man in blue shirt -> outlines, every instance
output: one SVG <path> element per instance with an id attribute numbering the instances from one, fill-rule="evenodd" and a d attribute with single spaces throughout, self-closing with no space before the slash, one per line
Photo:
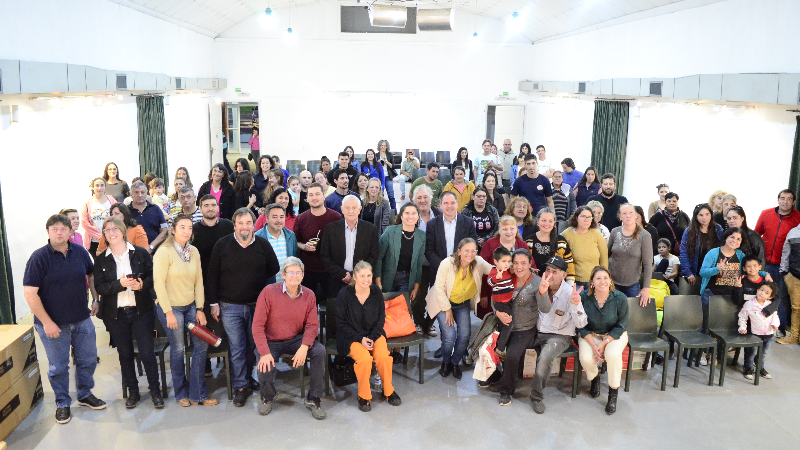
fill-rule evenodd
<path id="1" fill-rule="evenodd" d="M 360 196 L 355 192 L 349 190 L 350 179 L 347 171 L 343 169 L 336 169 L 333 174 L 333 179 L 336 184 L 336 190 L 326 197 L 324 202 L 324 206 L 337 212 L 341 215 L 342 213 L 341 207 L 343 199 L 348 195 L 353 195 L 360 199 Z"/>
<path id="2" fill-rule="evenodd" d="M 34 326 L 41 339 L 49 361 L 48 376 L 57 402 L 56 421 L 62 424 L 69 422 L 71 417 L 70 408 L 72 399 L 69 395 L 69 376 L 70 348 L 74 350 L 78 404 L 97 410 L 106 408 L 106 404 L 91 393 L 94 383 L 93 376 L 97 363 L 97 353 L 95 329 L 90 317 L 95 315 L 99 309 L 99 301 L 93 300 L 91 311 L 87 306 L 86 288 L 88 283 L 93 299 L 97 298 L 93 283 L 93 261 L 87 250 L 81 246 L 69 241 L 72 231 L 70 219 L 63 215 L 52 215 L 47 222 L 48 244 L 36 250 L 28 260 L 23 279 L 24 295 L 31 310 L 35 315 Z"/>
<path id="3" fill-rule="evenodd" d="M 576 166 L 572 158 L 566 158 L 561 161 L 561 166 L 563 170 L 563 182 L 569 185 L 574 188 L 583 176 L 583 172 L 576 170 Z"/>
<path id="4" fill-rule="evenodd" d="M 147 188 L 143 182 L 136 182 L 131 185 L 131 196 L 132 200 L 130 209 L 132 217 L 137 223 L 143 227 L 147 235 L 149 243 L 149 250 L 152 255 L 156 248 L 166 239 L 168 232 L 168 224 L 161 209 L 157 206 L 151 203 L 146 200 L 147 192 Z"/>
<path id="5" fill-rule="evenodd" d="M 538 213 L 539 209 L 546 206 L 554 210 L 554 204 L 552 196 L 552 187 L 548 178 L 542 175 L 538 174 L 538 163 L 535 155 L 531 154 L 526 154 L 525 161 L 526 173 L 518 177 L 515 181 L 511 191 L 511 199 L 521 195 L 528 200 L 532 207 L 532 212 L 534 216 Z"/>

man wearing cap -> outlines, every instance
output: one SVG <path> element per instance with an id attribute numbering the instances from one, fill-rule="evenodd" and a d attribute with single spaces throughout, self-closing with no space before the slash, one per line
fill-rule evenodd
<path id="1" fill-rule="evenodd" d="M 539 308 L 538 333 L 533 346 L 537 351 L 537 362 L 530 395 L 533 409 L 538 414 L 543 414 L 545 410 L 543 399 L 543 389 L 550 375 L 553 362 L 562 352 L 568 348 L 575 333 L 576 327 L 584 327 L 587 323 L 587 317 L 583 308 L 579 294 L 581 289 L 577 291 L 566 282 L 568 264 L 559 256 L 553 256 L 546 263 L 545 275 L 540 286 L 547 284 L 547 294 L 553 306 L 546 313 L 544 308 Z"/>

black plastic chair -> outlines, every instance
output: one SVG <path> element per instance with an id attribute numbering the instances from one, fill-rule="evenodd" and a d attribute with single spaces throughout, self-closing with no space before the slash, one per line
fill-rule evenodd
<path id="1" fill-rule="evenodd" d="M 628 297 L 628 308 L 629 314 L 627 326 L 629 357 L 628 365 L 626 373 L 625 392 L 629 392 L 631 376 L 633 351 L 646 352 L 648 356 L 652 353 L 664 351 L 664 363 L 662 374 L 661 390 L 665 391 L 666 387 L 669 357 L 669 343 L 662 339 L 658 335 L 656 306 L 654 301 L 650 301 L 645 307 L 639 305 L 639 298 Z M 649 359 L 647 357 L 643 368 L 646 372 Z"/>
<path id="2" fill-rule="evenodd" d="M 700 297 L 691 295 L 678 295 L 676 296 L 666 296 L 664 300 L 664 312 L 662 324 L 663 333 L 667 338 L 669 342 L 675 342 L 677 346 L 676 354 L 679 359 L 683 349 L 712 349 L 712 358 L 709 365 L 709 386 L 713 385 L 716 356 L 716 341 L 711 337 L 701 332 L 703 318 Z M 674 382 L 674 387 L 678 388 L 681 366 L 680 362 L 676 362 L 676 368 Z M 691 357 L 687 365 L 691 367 Z"/>
<path id="3" fill-rule="evenodd" d="M 312 175 L 319 171 L 320 171 L 320 167 L 321 165 L 319 160 L 309 160 L 311 161 L 307 161 L 306 166 L 307 170 L 312 173 Z"/>
<path id="4" fill-rule="evenodd" d="M 300 160 L 288 160 L 284 163 L 288 166 L 289 165 L 302 165 L 302 161 Z"/>
<path id="5" fill-rule="evenodd" d="M 207 327 L 218 336 L 222 339 L 222 343 L 217 347 L 208 346 L 206 359 L 217 358 L 222 358 L 224 363 L 228 400 L 232 400 L 233 396 L 233 392 L 231 379 L 229 344 L 225 330 L 221 323 L 213 319 L 210 313 L 207 316 Z M 190 375 L 190 359 L 193 354 L 193 346 L 190 332 L 186 329 L 185 338 L 185 368 L 188 378 Z"/>
<path id="6" fill-rule="evenodd" d="M 561 358 L 560 363 L 559 374 L 560 378 L 566 370 L 566 365 L 568 357 L 573 357 L 574 361 L 571 398 L 576 398 L 578 393 L 582 369 L 579 357 L 579 349 L 576 342 L 575 345 L 571 345 L 565 349 L 559 357 Z M 573 338 L 573 342 L 575 342 L 575 338 Z"/>
<path id="7" fill-rule="evenodd" d="M 558 222 L 557 223 L 557 231 L 559 235 L 570 226 L 568 221 L 560 221 Z"/>
<path id="8" fill-rule="evenodd" d="M 718 340 L 721 363 L 719 382 L 719 386 L 723 386 L 726 370 L 726 358 L 729 348 L 750 348 L 754 347 L 758 349 L 757 359 L 755 367 L 760 368 L 763 357 L 763 340 L 751 334 L 738 334 L 738 315 L 739 309 L 730 296 L 712 295 L 709 300 L 709 323 L 707 329 L 710 335 Z M 760 377 L 757 369 L 753 383 L 758 387 Z"/>
<path id="9" fill-rule="evenodd" d="M 165 359 L 165 354 L 169 346 L 169 342 L 160 320 L 156 318 L 155 323 L 154 352 L 158 360 L 160 375 L 162 397 L 166 398 L 168 395 L 168 390 L 166 374 Z M 135 339 L 133 342 L 133 354 L 139 377 L 144 374 L 141 360 L 139 356 L 138 344 Z M 122 383 L 122 390 L 124 400 L 129 395 L 123 378 Z"/>
<path id="10" fill-rule="evenodd" d="M 428 163 L 431 163 L 436 162 L 435 156 L 434 152 L 421 152 L 421 155 L 420 160 L 421 164 L 427 166 Z"/>
<path id="11" fill-rule="evenodd" d="M 413 181 L 419 178 L 424 177 L 425 177 L 427 173 L 427 169 L 426 169 L 422 167 L 419 168 L 414 170 L 412 176 L 413 174 Z"/>
<path id="12" fill-rule="evenodd" d="M 679 295 L 700 295 L 701 280 L 700 276 L 696 277 L 696 281 L 694 285 L 689 284 L 687 280 L 683 276 L 679 276 L 678 284 L 679 290 Z"/>
<path id="13" fill-rule="evenodd" d="M 450 155 L 450 151 L 437 151 L 436 154 L 436 162 L 439 164 L 448 164 L 451 162 Z"/>
<path id="14" fill-rule="evenodd" d="M 663 273 L 659 272 L 654 272 L 650 275 L 651 277 L 651 279 L 659 280 L 660 281 L 667 282 L 667 281 Z"/>
<path id="15" fill-rule="evenodd" d="M 299 176 L 300 173 L 304 170 L 306 170 L 305 166 L 304 166 L 300 164 L 290 164 L 288 165 L 287 166 L 287 171 L 291 174 L 289 175 L 294 175 Z"/>
<path id="16" fill-rule="evenodd" d="M 437 179 L 441 181 L 443 185 L 446 185 L 451 179 L 452 181 L 452 177 L 450 169 L 444 167 L 440 167 L 440 168 Z"/>

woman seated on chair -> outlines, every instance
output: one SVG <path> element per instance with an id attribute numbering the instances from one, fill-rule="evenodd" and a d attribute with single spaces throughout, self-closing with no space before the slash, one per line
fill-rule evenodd
<path id="1" fill-rule="evenodd" d="M 590 395 L 594 398 L 600 395 L 599 365 L 605 362 L 607 366 L 609 389 L 608 399 L 605 411 L 610 415 L 616 411 L 616 405 L 622 370 L 622 355 L 628 341 L 627 334 L 628 308 L 627 297 L 615 288 L 609 272 L 605 267 L 597 266 L 592 270 L 588 292 L 580 288 L 574 295 L 580 294 L 588 322 L 586 326 L 577 330 L 580 337 L 579 344 L 579 359 L 591 383 Z"/>
<path id="2" fill-rule="evenodd" d="M 109 248 L 95 258 L 95 287 L 100 297 L 102 318 L 117 347 L 123 381 L 128 391 L 128 396 L 125 406 L 129 409 L 135 408 L 140 399 L 139 387 L 134 365 L 134 353 L 133 340 L 137 340 L 139 357 L 145 367 L 151 398 L 155 408 L 160 409 L 164 407 L 164 401 L 161 395 L 158 368 L 154 351 L 153 333 L 155 316 L 153 311 L 154 305 L 150 292 L 153 285 L 153 263 L 149 252 L 143 247 L 131 245 L 126 235 L 127 228 L 121 219 L 113 217 L 105 221 L 102 228 L 102 238 L 108 242 Z"/>
<path id="3" fill-rule="evenodd" d="M 385 306 L 381 289 L 373 283 L 373 273 L 371 265 L 365 261 L 360 261 L 353 268 L 353 278 L 350 284 L 340 290 L 336 302 L 337 350 L 339 355 L 350 355 L 355 362 L 354 370 L 358 381 L 358 406 L 361 411 L 368 413 L 371 409 L 371 399 L 370 376 L 374 362 L 382 383 L 384 396 L 390 405 L 399 406 L 402 401 L 392 386 L 392 371 L 393 361 L 389 353 L 384 330 L 385 314 Z"/>

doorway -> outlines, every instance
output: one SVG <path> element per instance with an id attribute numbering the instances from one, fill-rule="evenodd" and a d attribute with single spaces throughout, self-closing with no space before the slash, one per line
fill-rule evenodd
<path id="1" fill-rule="evenodd" d="M 223 112 L 223 122 L 225 135 L 228 143 L 228 153 L 239 154 L 248 154 L 251 150 L 250 139 L 253 133 L 253 128 L 259 128 L 259 114 L 257 102 L 227 102 L 222 104 Z"/>
<path id="2" fill-rule="evenodd" d="M 524 136 L 525 105 L 489 105 L 487 109 L 487 126 L 486 139 L 489 139 L 500 147 L 505 139 L 510 139 L 513 146 L 517 147 L 522 144 Z"/>

